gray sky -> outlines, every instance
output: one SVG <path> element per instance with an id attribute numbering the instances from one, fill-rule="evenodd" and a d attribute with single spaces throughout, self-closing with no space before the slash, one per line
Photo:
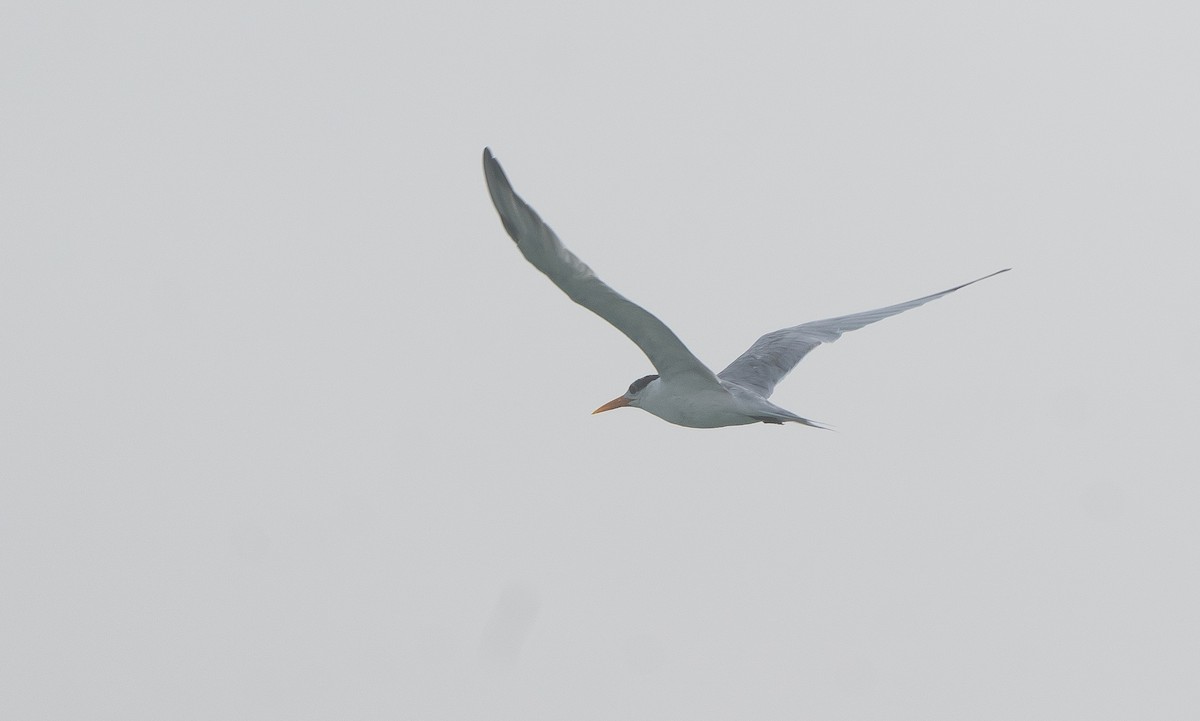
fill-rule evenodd
<path id="1" fill-rule="evenodd" d="M 1189 719 L 1200 704 L 1198 419 L 1197 238 L 1200 105 L 1195 3 L 778 3 L 733 10 L 712 5 L 509 3 L 418 9 L 404 3 L 6 4 L 0 24 L 0 328 L 6 341 L 0 376 L 0 714 L 7 718 L 234 719 Z M 479 154 L 490 144 L 520 192 L 603 278 L 670 324 L 700 357 L 719 369 L 766 330 L 915 298 L 1011 265 L 1015 271 L 850 335 L 806 358 L 773 399 L 839 432 L 759 426 L 702 431 L 673 427 L 637 410 L 588 415 L 651 367 L 625 337 L 571 302 L 526 263 L 506 237 L 485 194 Z"/>

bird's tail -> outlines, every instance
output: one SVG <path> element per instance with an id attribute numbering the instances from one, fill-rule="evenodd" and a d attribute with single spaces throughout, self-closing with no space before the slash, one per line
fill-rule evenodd
<path id="1" fill-rule="evenodd" d="M 758 420 L 766 424 L 772 424 L 781 425 L 786 422 L 793 422 L 819 429 L 826 430 L 835 430 L 832 426 L 801 417 L 786 411 L 776 416 L 759 416 Z"/>
<path id="2" fill-rule="evenodd" d="M 791 420 L 800 424 L 815 428 L 824 430 L 835 431 L 836 429 L 830 425 L 808 419 L 798 417 Z"/>

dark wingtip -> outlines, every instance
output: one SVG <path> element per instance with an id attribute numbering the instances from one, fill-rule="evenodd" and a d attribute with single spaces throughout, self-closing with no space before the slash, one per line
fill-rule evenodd
<path id="1" fill-rule="evenodd" d="M 1005 268 L 968 282 L 950 289 L 940 294 L 937 294 L 938 296 L 953 292 L 971 285 L 1012 270 L 1012 268 Z"/>
<path id="2" fill-rule="evenodd" d="M 513 190 L 503 169 L 493 155 L 489 147 L 484 146 L 483 155 L 483 167 L 486 183 L 494 205 L 507 232 L 512 240 L 519 245 L 518 230 L 505 208 L 522 203 Z M 500 191 L 510 197 L 505 200 L 500 199 Z"/>
<path id="3" fill-rule="evenodd" d="M 507 183 L 507 179 L 505 174 L 498 161 L 494 156 L 489 147 L 485 147 L 483 153 L 483 165 L 485 172 L 489 177 L 489 182 L 492 175 L 493 175 Z"/>
<path id="4" fill-rule="evenodd" d="M 1012 270 L 1011 266 L 1010 268 L 1005 268 L 994 272 L 982 278 L 978 279 L 978 280 L 982 280 L 986 279 L 1008 272 Z M 975 281 L 973 282 L 979 282 Z"/>

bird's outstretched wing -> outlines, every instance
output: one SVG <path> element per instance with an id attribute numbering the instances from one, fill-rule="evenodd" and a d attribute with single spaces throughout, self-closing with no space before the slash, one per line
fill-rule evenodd
<path id="1" fill-rule="evenodd" d="M 809 351 L 824 343 L 836 341 L 843 334 L 924 304 L 972 284 L 1011 269 L 1005 269 L 941 292 L 887 307 L 844 316 L 810 322 L 772 332 L 761 337 L 744 353 L 718 374 L 720 378 L 756 392 L 768 398 L 776 386 Z"/>
<path id="2" fill-rule="evenodd" d="M 664 380 L 693 376 L 695 380 L 720 387 L 712 371 L 697 359 L 671 330 L 652 314 L 619 294 L 598 278 L 590 268 L 564 246 L 551 228 L 542 221 L 536 212 L 515 193 L 502 168 L 489 149 L 484 148 L 483 167 L 490 195 L 505 228 L 527 260 L 545 275 L 575 302 L 596 313 L 630 338 L 646 355 Z"/>

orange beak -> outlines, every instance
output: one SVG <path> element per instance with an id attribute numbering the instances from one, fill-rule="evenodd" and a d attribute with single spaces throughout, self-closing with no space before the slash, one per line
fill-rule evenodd
<path id="1" fill-rule="evenodd" d="M 605 404 L 594 410 L 592 415 L 629 405 L 631 401 L 623 395 Z"/>

